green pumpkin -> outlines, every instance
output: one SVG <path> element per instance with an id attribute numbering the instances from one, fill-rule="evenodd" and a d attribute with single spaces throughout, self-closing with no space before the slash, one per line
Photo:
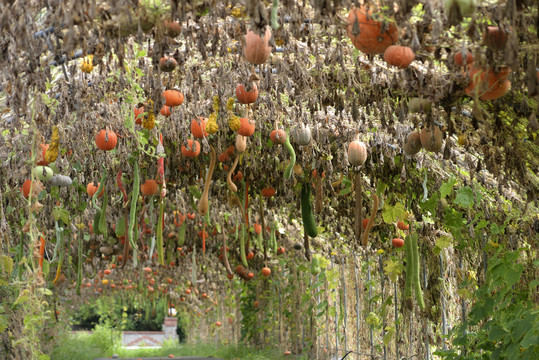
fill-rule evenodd
<path id="1" fill-rule="evenodd" d="M 44 182 L 46 182 L 50 181 L 53 175 L 53 171 L 50 167 L 46 166 L 38 166 L 34 168 L 34 175 L 40 180 Z"/>

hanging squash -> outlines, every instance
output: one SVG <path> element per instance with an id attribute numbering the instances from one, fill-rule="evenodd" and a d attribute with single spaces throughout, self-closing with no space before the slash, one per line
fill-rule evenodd
<path id="1" fill-rule="evenodd" d="M 464 66 L 472 64 L 474 60 L 473 56 L 471 52 L 467 50 L 463 50 L 465 51 L 460 51 L 455 54 L 454 57 L 454 61 L 457 65 L 462 66 Z"/>
<path id="2" fill-rule="evenodd" d="M 172 57 L 165 56 L 160 59 L 159 64 L 161 71 L 166 72 L 171 72 L 175 69 L 177 65 L 177 61 Z"/>
<path id="3" fill-rule="evenodd" d="M 270 198 L 274 196 L 276 192 L 276 189 L 272 187 L 267 187 L 262 189 L 261 193 L 263 197 Z"/>
<path id="4" fill-rule="evenodd" d="M 166 117 L 170 117 L 172 112 L 172 109 L 174 108 L 164 105 L 163 106 L 160 111 L 160 114 Z"/>
<path id="5" fill-rule="evenodd" d="M 483 35 L 483 41 L 486 46 L 490 49 L 494 51 L 499 51 L 504 50 L 507 42 L 508 36 L 512 30 L 510 27 L 506 28 L 498 26 L 487 26 L 486 30 Z"/>
<path id="6" fill-rule="evenodd" d="M 434 126 L 434 131 L 426 127 L 421 130 L 420 136 L 420 140 L 423 148 L 428 151 L 433 152 L 439 152 L 442 148 L 442 132 L 438 126 Z"/>
<path id="7" fill-rule="evenodd" d="M 164 104 L 169 107 L 178 106 L 182 104 L 184 100 L 184 95 L 180 91 L 174 90 L 168 89 L 170 90 L 166 90 L 162 93 L 162 97 L 165 99 Z"/>
<path id="8" fill-rule="evenodd" d="M 135 122 L 135 124 L 141 125 L 142 124 L 143 116 L 145 109 L 143 105 L 144 104 L 140 104 L 134 108 Z"/>
<path id="9" fill-rule="evenodd" d="M 50 146 L 46 149 L 44 156 L 44 160 L 48 163 L 52 163 L 52 162 L 56 161 L 58 155 L 59 149 L 59 131 L 58 126 L 53 126 L 53 127 Z"/>
<path id="10" fill-rule="evenodd" d="M 95 142 L 98 148 L 104 151 L 109 151 L 115 148 L 117 143 L 117 136 L 114 131 L 103 129 L 96 135 Z"/>
<path id="11" fill-rule="evenodd" d="M 356 166 L 361 166 L 365 163 L 367 156 L 367 150 L 365 144 L 359 140 L 359 134 L 357 134 L 354 140 L 349 144 L 348 151 L 348 160 L 351 165 Z"/>
<path id="12" fill-rule="evenodd" d="M 238 130 L 238 134 L 244 136 L 248 137 L 253 135 L 255 130 L 255 122 L 250 120 L 250 119 L 245 118 L 241 118 L 240 121 L 240 127 Z"/>
<path id="13" fill-rule="evenodd" d="M 293 137 L 296 143 L 302 146 L 305 146 L 309 144 L 311 140 L 311 131 L 309 127 L 303 124 L 301 126 L 294 129 L 293 133 Z"/>
<path id="14" fill-rule="evenodd" d="M 98 183 L 96 187 L 96 185 L 94 185 L 94 182 L 90 182 L 87 186 L 87 195 L 88 193 L 89 197 L 93 197 L 94 195 L 97 191 L 99 187 L 100 183 Z M 102 190 L 98 196 L 98 197 L 102 197 L 104 193 L 105 187 L 103 187 Z"/>
<path id="15" fill-rule="evenodd" d="M 36 179 L 33 183 L 33 187 L 31 180 L 26 180 L 21 188 L 21 192 L 24 197 L 27 199 L 30 193 L 30 188 L 32 188 L 32 197 L 35 199 L 44 188 L 44 186 L 40 181 Z"/>
<path id="16" fill-rule="evenodd" d="M 190 158 L 194 158 L 198 156 L 200 154 L 201 148 L 199 142 L 195 140 L 189 139 L 187 141 L 187 147 L 183 144 L 181 150 L 183 156 Z"/>
<path id="17" fill-rule="evenodd" d="M 205 119 L 201 117 L 197 118 L 194 118 L 191 123 L 191 131 L 194 137 L 200 139 L 209 135 L 207 131 L 206 132 L 206 127 L 207 119 Z"/>
<path id="18" fill-rule="evenodd" d="M 239 153 L 241 153 L 245 151 L 247 146 L 247 138 L 244 136 L 238 133 L 236 136 L 236 141 L 235 145 L 236 149 Z"/>
<path id="19" fill-rule="evenodd" d="M 255 83 L 253 82 L 250 87 L 246 87 L 242 84 L 238 84 L 236 90 L 236 96 L 238 100 L 241 104 L 250 104 L 256 102 L 256 101 L 258 97 L 258 89 Z"/>
<path id="20" fill-rule="evenodd" d="M 165 31 L 166 35 L 173 38 L 178 36 L 181 32 L 181 25 L 178 21 L 174 21 L 164 20 L 163 23 L 164 23 Z"/>
<path id="21" fill-rule="evenodd" d="M 407 155 L 411 156 L 416 154 L 421 150 L 422 146 L 420 138 L 420 133 L 416 131 L 412 131 L 407 137 L 404 146 L 404 153 Z"/>
<path id="22" fill-rule="evenodd" d="M 146 196 L 152 196 L 158 194 L 159 190 L 158 186 L 156 181 L 152 179 L 147 179 L 144 183 L 140 185 L 140 189 L 142 194 Z"/>
<path id="23" fill-rule="evenodd" d="M 39 145 L 40 149 L 39 148 L 38 152 L 36 155 L 36 164 L 39 165 L 45 166 L 49 165 L 49 164 L 48 160 L 47 162 L 45 156 L 46 152 L 49 147 L 49 145 L 47 144 L 41 144 Z"/>
<path id="24" fill-rule="evenodd" d="M 284 144 L 287 138 L 287 136 L 286 132 L 282 129 L 276 129 L 270 132 L 270 139 L 273 143 L 278 144 Z"/>
<path id="25" fill-rule="evenodd" d="M 389 46 L 394 44 L 398 39 L 398 31 L 394 22 L 382 19 L 381 13 L 373 13 L 372 9 L 367 10 L 364 6 L 358 7 L 353 6 L 347 18 L 348 23 L 347 28 L 348 35 L 356 48 L 366 54 L 378 54 L 383 53 Z"/>
<path id="26" fill-rule="evenodd" d="M 52 177 L 53 175 L 53 171 L 50 167 L 46 166 L 38 166 L 34 168 L 34 176 L 35 176 L 40 180 L 44 182 L 48 182 Z"/>
<path id="27" fill-rule="evenodd" d="M 268 44 L 272 34 L 270 28 L 266 28 L 266 30 L 263 38 L 252 30 L 249 30 L 245 36 L 245 45 L 243 51 L 244 55 L 248 62 L 258 65 L 263 64 L 267 61 L 271 52 L 271 48 Z"/>
<path id="28" fill-rule="evenodd" d="M 493 100 L 499 98 L 507 93 L 511 87 L 511 83 L 508 79 L 510 72 L 510 68 L 504 68 L 499 71 L 489 70 L 483 70 L 483 69 L 470 66 L 469 76 L 471 80 L 468 86 L 465 90 L 466 94 L 472 97 L 476 95 L 482 100 Z"/>
<path id="29" fill-rule="evenodd" d="M 405 46 L 391 45 L 385 50 L 384 55 L 384 60 L 389 64 L 401 68 L 407 68 L 415 58 L 415 54 L 413 50 L 409 47 Z"/>

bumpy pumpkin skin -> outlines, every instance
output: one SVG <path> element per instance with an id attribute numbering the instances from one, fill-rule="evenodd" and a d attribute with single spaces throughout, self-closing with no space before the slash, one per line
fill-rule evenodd
<path id="1" fill-rule="evenodd" d="M 245 36 L 245 45 L 243 51 L 245 57 L 250 63 L 258 65 L 264 64 L 268 59 L 271 52 L 271 48 L 268 44 L 272 34 L 270 28 L 267 28 L 265 34 L 263 38 L 251 30 L 249 30 Z"/>
<path id="2" fill-rule="evenodd" d="M 378 21 L 373 18 L 372 9 L 367 12 L 364 7 L 352 7 L 347 19 L 347 32 L 354 46 L 359 50 L 366 54 L 381 54 L 391 45 L 398 41 L 398 31 L 394 21 L 384 25 L 382 21 Z"/>
<path id="3" fill-rule="evenodd" d="M 415 58 L 415 54 L 411 48 L 405 46 L 391 45 L 385 50 L 384 55 L 384 60 L 389 64 L 401 68 L 407 68 L 412 62 Z"/>

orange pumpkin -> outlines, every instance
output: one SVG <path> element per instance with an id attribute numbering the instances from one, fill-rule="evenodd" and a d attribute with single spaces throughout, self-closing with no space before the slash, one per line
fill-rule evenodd
<path id="1" fill-rule="evenodd" d="M 238 133 L 240 135 L 250 137 L 248 136 L 254 135 L 253 134 L 255 130 L 255 122 L 250 120 L 246 118 L 241 118 L 240 121 L 241 124 Z"/>
<path id="2" fill-rule="evenodd" d="M 420 140 L 423 148 L 428 151 L 433 152 L 439 152 L 442 148 L 443 144 L 442 139 L 442 132 L 438 126 L 434 126 L 434 131 L 426 127 L 421 130 L 420 136 Z"/>
<path id="3" fill-rule="evenodd" d="M 384 59 L 388 64 L 393 65 L 400 68 L 407 68 L 415 58 L 415 54 L 411 48 L 405 46 L 391 45 L 385 50 L 384 55 Z"/>
<path id="4" fill-rule="evenodd" d="M 177 62 L 174 58 L 166 56 L 165 56 L 160 59 L 159 64 L 161 71 L 166 72 L 172 72 L 175 68 L 177 66 Z"/>
<path id="5" fill-rule="evenodd" d="M 367 54 L 378 54 L 383 53 L 389 46 L 394 44 L 398 39 L 398 31 L 394 22 L 384 23 L 378 19 L 382 17 L 377 13 L 373 14 L 373 9 L 368 10 L 362 6 L 358 8 L 353 6 L 347 18 L 347 32 L 354 46 L 359 50 Z"/>
<path id="6" fill-rule="evenodd" d="M 201 148 L 199 142 L 195 140 L 189 139 L 187 141 L 187 147 L 183 144 L 181 150 L 183 156 L 190 158 L 194 158 L 198 156 L 200 154 Z"/>
<path id="7" fill-rule="evenodd" d="M 98 148 L 105 151 L 109 151 L 115 148 L 117 143 L 117 135 L 112 131 L 103 129 L 96 135 L 95 142 Z"/>
<path id="8" fill-rule="evenodd" d="M 472 64 L 474 60 L 472 53 L 467 50 L 463 51 L 465 52 L 461 51 L 457 52 L 454 56 L 454 61 L 457 65 L 461 66 L 464 66 Z"/>
<path id="9" fill-rule="evenodd" d="M 367 156 L 367 150 L 365 144 L 358 139 L 358 135 L 355 140 L 350 143 L 348 149 L 348 160 L 351 165 L 356 166 L 360 166 L 364 164 L 366 160 Z"/>
<path id="10" fill-rule="evenodd" d="M 261 271 L 263 276 L 266 277 L 268 277 L 271 273 L 271 269 L 267 267 L 263 267 Z"/>
<path id="11" fill-rule="evenodd" d="M 41 150 L 41 154 L 39 155 L 35 155 L 39 157 L 41 155 L 41 157 L 37 162 L 36 164 L 39 165 L 44 166 L 48 166 L 49 164 L 49 162 L 45 160 L 45 154 L 49 147 L 49 144 L 40 144 L 39 146 Z"/>
<path id="12" fill-rule="evenodd" d="M 271 130 L 270 137 L 271 141 L 276 144 L 284 144 L 285 140 L 286 142 L 287 135 L 285 131 L 281 129 L 276 129 L 272 131 Z"/>
<path id="13" fill-rule="evenodd" d="M 263 197 L 269 198 L 275 195 L 276 191 L 275 188 L 271 187 L 266 187 L 268 188 L 263 188 L 261 192 Z"/>
<path id="14" fill-rule="evenodd" d="M 31 184 L 31 180 L 26 180 L 23 184 L 21 191 L 22 195 L 26 198 L 28 198 L 30 192 Z"/>
<path id="15" fill-rule="evenodd" d="M 250 104 L 256 102 L 256 101 L 258 97 L 258 91 L 257 87 L 255 83 L 252 83 L 252 87 L 249 92 L 245 88 L 243 84 L 238 84 L 236 90 L 236 96 L 238 100 L 241 104 Z"/>
<path id="16" fill-rule="evenodd" d="M 511 28 L 505 29 L 501 28 L 497 26 L 487 26 L 485 33 L 483 35 L 483 40 L 485 45 L 490 49 L 494 51 L 499 51 L 504 49 L 507 41 L 508 35 L 512 30 Z"/>
<path id="17" fill-rule="evenodd" d="M 170 107 L 177 106 L 181 105 L 183 103 L 184 99 L 184 95 L 180 91 L 174 90 L 172 90 L 168 89 L 170 90 L 166 90 L 162 93 L 162 97 L 164 97 L 165 101 L 165 105 Z"/>
<path id="18" fill-rule="evenodd" d="M 150 196 L 155 195 L 159 192 L 158 186 L 156 181 L 152 179 L 147 179 L 144 183 L 140 185 L 140 189 L 142 194 L 146 196 Z"/>
<path id="19" fill-rule="evenodd" d="M 230 160 L 230 158 L 226 152 L 222 152 L 224 153 L 219 154 L 218 159 L 218 161 L 222 162 L 226 162 L 226 161 Z"/>
<path id="20" fill-rule="evenodd" d="M 163 105 L 162 109 L 160 111 L 161 115 L 166 116 L 164 117 L 169 117 L 171 114 L 173 108 L 165 105 Z"/>
<path id="21" fill-rule="evenodd" d="M 245 36 L 245 45 L 243 50 L 245 58 L 251 63 L 260 65 L 266 62 L 271 52 L 271 48 L 268 44 L 272 34 L 270 28 L 267 28 L 263 38 L 250 29 Z"/>
<path id="22" fill-rule="evenodd" d="M 206 127 L 207 119 L 203 119 L 202 117 L 197 118 L 199 119 L 194 118 L 191 123 L 191 131 L 192 133 L 195 138 L 201 138 L 209 136 L 205 129 Z"/>
<path id="23" fill-rule="evenodd" d="M 143 114 L 145 111 L 144 105 L 139 107 L 135 107 L 134 109 L 135 119 L 135 124 L 141 125 L 142 123 L 143 118 Z"/>
<path id="24" fill-rule="evenodd" d="M 499 98 L 507 93 L 511 87 L 511 83 L 508 79 L 510 72 L 510 68 L 505 68 L 499 71 L 487 70 L 470 66 L 469 69 L 469 75 L 471 80 L 468 86 L 465 90 L 466 94 L 472 97 L 477 93 L 478 97 L 482 100 L 493 100 Z"/>
<path id="25" fill-rule="evenodd" d="M 90 182 L 87 186 L 87 194 L 92 198 L 97 191 L 100 184 L 99 182 L 97 185 L 98 186 L 94 185 L 94 182 Z M 102 197 L 104 193 L 104 187 L 98 196 L 98 197 Z"/>

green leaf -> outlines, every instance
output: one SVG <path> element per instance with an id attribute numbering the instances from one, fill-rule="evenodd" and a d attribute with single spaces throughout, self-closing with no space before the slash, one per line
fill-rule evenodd
<path id="1" fill-rule="evenodd" d="M 455 203 L 464 207 L 469 207 L 473 206 L 474 202 L 474 194 L 473 189 L 467 186 L 465 186 L 458 189 L 456 194 Z"/>
<path id="2" fill-rule="evenodd" d="M 53 216 L 55 221 L 57 221 L 61 219 L 64 224 L 68 225 L 70 224 L 69 215 L 69 211 L 65 209 L 62 207 L 55 207 L 53 210 Z"/>
<path id="3" fill-rule="evenodd" d="M 496 342 L 500 340 L 506 335 L 506 331 L 501 327 L 497 325 L 490 327 L 488 334 L 488 340 L 491 341 Z"/>
<path id="4" fill-rule="evenodd" d="M 438 204 L 439 200 L 439 195 L 435 192 L 431 197 L 431 198 L 424 202 L 420 203 L 420 206 L 422 210 L 430 211 L 429 212 L 433 215 L 437 214 L 436 213 L 436 208 Z"/>
<path id="5" fill-rule="evenodd" d="M 457 182 L 455 178 L 452 177 L 452 178 L 442 184 L 440 188 L 440 194 L 441 198 L 444 198 L 452 192 L 453 188 L 456 183 Z"/>
<path id="6" fill-rule="evenodd" d="M 388 224 L 396 222 L 398 218 L 402 219 L 405 213 L 405 208 L 403 204 L 399 203 L 397 203 L 393 206 L 391 206 L 386 203 L 384 207 L 382 215 L 384 222 Z"/>
<path id="7" fill-rule="evenodd" d="M 436 254 L 434 255 L 439 255 L 442 250 L 451 246 L 452 241 L 451 237 L 447 236 L 442 236 L 436 239 L 436 245 L 433 251 Z"/>
<path id="8" fill-rule="evenodd" d="M 30 290 L 26 289 L 22 289 L 24 290 L 21 290 L 17 298 L 14 302 L 11 307 L 13 309 L 18 305 L 23 303 L 29 300 L 30 294 Z"/>

